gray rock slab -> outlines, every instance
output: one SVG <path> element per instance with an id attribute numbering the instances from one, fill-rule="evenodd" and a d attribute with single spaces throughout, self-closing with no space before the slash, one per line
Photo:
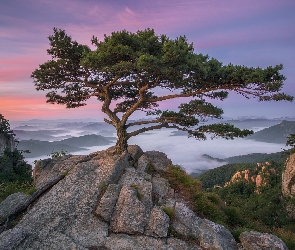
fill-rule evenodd
<path id="1" fill-rule="evenodd" d="M 166 179 L 161 177 L 155 176 L 152 179 L 152 189 L 153 193 L 157 195 L 159 197 L 165 197 L 168 193 L 170 189 L 169 181 Z"/>
<path id="2" fill-rule="evenodd" d="M 248 232 L 242 232 L 239 238 L 245 250 L 270 250 L 268 249 L 275 250 L 288 250 L 287 246 L 285 244 L 281 239 L 276 236 L 271 234 L 263 233 L 252 231 Z"/>
<path id="3" fill-rule="evenodd" d="M 104 221 L 109 222 L 113 213 L 121 188 L 121 186 L 117 184 L 109 184 L 105 192 L 100 200 L 98 205 L 94 213 L 104 220 Z"/>
<path id="4" fill-rule="evenodd" d="M 141 201 L 149 211 L 151 210 L 153 206 L 152 199 L 152 190 L 151 175 L 150 175 L 146 173 L 137 171 L 135 168 L 128 168 L 119 181 L 118 184 L 122 186 L 132 186 L 136 188 L 139 193 L 141 197 Z"/>
<path id="5" fill-rule="evenodd" d="M 67 250 L 71 249 L 76 250 L 88 250 L 89 248 L 84 247 L 75 242 L 71 238 L 64 234 L 60 232 L 52 232 L 50 237 L 41 240 L 37 239 L 29 245 L 30 244 L 24 244 L 21 249 L 20 247 L 19 249 L 32 250 Z M 28 242 L 29 241 L 25 242 L 28 243 Z"/>
<path id="6" fill-rule="evenodd" d="M 103 246 L 105 242 L 108 235 L 108 224 L 99 220 L 91 214 L 88 214 L 88 219 L 80 220 L 75 220 L 73 224 L 69 227 L 67 228 L 66 233 L 74 242 L 82 246 L 84 246 L 88 248 L 93 247 L 99 247 Z"/>
<path id="7" fill-rule="evenodd" d="M 141 148 L 137 145 L 129 145 L 127 149 L 128 152 L 131 156 L 135 163 L 136 162 L 137 162 L 139 158 L 143 155 L 143 152 Z"/>
<path id="8" fill-rule="evenodd" d="M 158 207 L 154 207 L 151 211 L 149 220 L 145 234 L 148 235 L 150 235 L 156 237 L 167 237 L 169 225 L 170 220 L 168 215 L 160 208 Z"/>
<path id="9" fill-rule="evenodd" d="M 12 212 L 19 206 L 25 202 L 25 201 L 28 197 L 29 196 L 21 192 L 20 192 L 9 195 L 5 200 L 3 200 L 0 204 L 0 217 L 5 217 Z"/>
<path id="10" fill-rule="evenodd" d="M 132 236 L 124 234 L 113 234 L 108 237 L 105 247 L 106 246 L 107 249 L 118 250 L 160 250 L 158 249 L 164 250 L 169 249 L 163 240 L 145 236 Z"/>
<path id="11" fill-rule="evenodd" d="M 18 228 L 13 230 L 12 229 L 5 231 L 4 232 L 0 234 L 0 249 L 6 250 L 17 249 L 18 249 L 19 244 L 25 239 L 27 235 L 26 234 L 22 229 Z"/>
<path id="12" fill-rule="evenodd" d="M 155 249 L 168 250 L 179 249 L 183 250 L 190 249 L 224 249 L 229 250 L 236 249 L 237 245 L 229 231 L 222 226 L 207 220 L 197 217 L 184 202 L 177 198 L 166 179 L 157 175 L 152 176 L 146 173 L 148 161 L 152 161 L 157 170 L 164 170 L 172 164 L 165 154 L 155 151 L 149 151 L 145 156 L 137 145 L 130 148 L 119 156 L 113 147 L 106 150 L 92 153 L 87 156 L 70 156 L 40 161 L 34 174 L 35 181 L 40 187 L 62 174 L 66 173 L 65 177 L 39 198 L 26 212 L 22 219 L 15 227 L 0 234 L 0 249 L 28 250 L 71 249 L 75 250 L 98 249 Z M 169 216 L 162 210 L 166 205 L 175 211 L 175 219 L 171 222 Z M 169 226 L 173 227 L 179 235 L 185 237 L 177 239 L 168 235 Z M 155 193 L 161 199 L 161 203 L 154 198 Z M 185 243 L 184 238 L 192 239 Z M 103 189 L 107 184 L 107 190 Z M 133 160 L 129 159 L 132 154 Z"/>
<path id="13" fill-rule="evenodd" d="M 204 219 L 201 224 L 199 228 L 199 232 L 198 239 L 200 242 L 200 246 L 204 249 L 208 249 L 229 250 L 237 250 L 238 248 L 237 244 L 234 238 L 230 232 L 229 230 L 228 230 L 223 226 L 215 223 L 206 219 Z"/>
<path id="14" fill-rule="evenodd" d="M 129 186 L 123 186 L 121 190 L 110 225 L 111 231 L 115 233 L 138 234 L 143 234 L 146 225 L 148 220 L 149 214 L 149 210 L 144 204 L 144 203 L 139 200 L 136 189 Z"/>
<path id="15" fill-rule="evenodd" d="M 145 172 L 146 172 L 151 164 L 151 162 L 149 158 L 144 154 L 138 159 L 137 167 L 138 171 Z"/>
<path id="16" fill-rule="evenodd" d="M 128 158 L 129 156 L 127 152 L 115 157 L 106 150 L 95 153 L 83 161 L 77 162 L 74 160 L 75 165 L 64 178 L 43 195 L 25 215 L 19 223 L 11 230 L 3 232 L 0 236 L 0 242 L 8 242 L 17 246 L 13 249 L 44 249 L 51 244 L 55 246 L 55 242 L 59 242 L 57 236 L 73 240 L 78 247 L 88 248 L 89 244 L 93 247 L 100 247 L 104 242 L 108 233 L 108 225 L 93 215 L 93 212 L 97 206 L 102 184 L 114 182 L 119 179 L 125 168 L 129 166 Z M 58 169 L 59 161 L 52 167 L 52 171 Z M 25 235 L 25 238 L 19 237 L 14 237 L 14 235 Z M 71 164 L 70 158 L 67 158 L 68 164 Z M 70 241 L 63 246 L 66 248 Z M 65 160 L 59 163 L 64 164 Z M 17 232 L 22 232 L 22 234 L 17 234 Z"/>
<path id="17" fill-rule="evenodd" d="M 202 219 L 196 216 L 194 212 L 187 207 L 184 203 L 180 202 L 176 202 L 175 205 L 175 220 L 173 223 L 173 225 L 175 229 L 178 233 L 186 236 L 187 237 L 191 236 L 189 235 L 193 235 L 196 237 L 200 236 L 199 235 L 200 227 L 203 221 Z"/>
<path id="18" fill-rule="evenodd" d="M 46 159 L 37 161 L 34 167 L 33 171 L 33 175 L 34 183 L 37 188 L 41 188 L 49 182 L 55 179 L 62 174 L 66 173 L 68 171 L 80 161 L 85 157 L 83 156 L 73 156 L 67 155 L 69 156 L 64 156 L 56 158 L 51 159 L 51 158 Z"/>
<path id="19" fill-rule="evenodd" d="M 120 185 L 131 185 L 133 184 L 140 185 L 145 182 L 151 183 L 149 184 L 152 188 L 151 179 L 151 175 L 144 172 L 137 171 L 135 168 L 127 168 L 125 171 L 125 172 L 121 177 L 118 183 Z"/>
<path id="20" fill-rule="evenodd" d="M 162 152 L 156 151 L 148 151 L 144 153 L 149 159 L 155 168 L 155 169 L 159 171 L 160 170 L 164 170 L 168 167 L 172 165 L 172 161 L 169 159 L 168 158 L 166 154 Z"/>
<path id="21" fill-rule="evenodd" d="M 168 238 L 167 240 L 167 244 L 169 248 L 169 249 L 174 250 L 202 250 L 202 248 L 196 244 L 191 244 L 179 239 L 175 238 Z"/>

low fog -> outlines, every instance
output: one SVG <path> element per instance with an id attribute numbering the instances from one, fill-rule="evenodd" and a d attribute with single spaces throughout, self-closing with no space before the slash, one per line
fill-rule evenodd
<path id="1" fill-rule="evenodd" d="M 113 127 L 103 122 L 85 121 L 53 121 L 31 120 L 32 121 L 16 122 L 11 123 L 13 129 L 19 142 L 18 148 L 22 150 L 28 149 L 33 153 L 25 154 L 26 160 L 33 165 L 33 161 L 50 157 L 50 153 L 54 151 L 60 151 L 61 147 L 69 147 L 68 153 L 79 155 L 85 155 L 95 151 L 102 150 L 114 145 L 116 141 L 116 135 Z M 267 143 L 241 138 L 232 140 L 218 139 L 199 141 L 193 138 L 189 138 L 183 134 L 176 136 L 175 130 L 169 129 L 161 129 L 148 132 L 129 139 L 129 145 L 137 144 L 145 151 L 154 150 L 161 151 L 167 154 L 174 164 L 180 165 L 189 173 L 215 168 L 225 164 L 213 160 L 209 160 L 202 156 L 204 154 L 210 155 L 211 157 L 223 159 L 229 157 L 254 153 L 273 153 L 281 151 L 286 148 L 284 144 Z M 248 128 L 257 131 L 271 126 L 280 123 L 280 120 L 254 119 L 246 119 L 242 120 L 228 121 L 241 128 Z M 101 141 L 97 144 L 94 142 L 85 144 L 85 140 L 89 140 L 87 136 L 93 134 L 97 135 L 90 137 Z M 34 142 L 39 151 L 34 152 L 34 148 L 29 148 Z M 75 139 L 68 139 L 75 137 Z"/>

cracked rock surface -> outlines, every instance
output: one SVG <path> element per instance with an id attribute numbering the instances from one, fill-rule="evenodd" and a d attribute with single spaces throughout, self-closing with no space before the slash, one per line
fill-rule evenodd
<path id="1" fill-rule="evenodd" d="M 154 173 L 148 173 L 150 165 L 157 170 L 163 171 L 172 164 L 165 154 L 157 151 L 151 151 L 144 153 L 137 145 L 129 146 L 128 150 L 120 155 L 116 155 L 113 147 L 106 150 L 93 153 L 87 156 L 68 156 L 38 161 L 34 171 L 34 179 L 38 188 L 55 179 L 58 175 L 67 173 L 65 177 L 44 194 L 29 208 L 15 227 L 0 234 L 0 249 L 43 249 L 78 249 L 161 249 L 165 250 L 182 249 L 205 249 L 224 250 L 239 249 L 231 233 L 226 228 L 211 221 L 197 217 L 183 202 L 176 197 L 169 184 L 168 180 Z M 175 218 L 171 219 L 164 211 L 163 207 L 168 207 L 175 212 Z M 171 228 L 183 237 L 174 238 L 170 232 Z M 192 237 L 195 239 L 188 242 L 184 239 Z"/>

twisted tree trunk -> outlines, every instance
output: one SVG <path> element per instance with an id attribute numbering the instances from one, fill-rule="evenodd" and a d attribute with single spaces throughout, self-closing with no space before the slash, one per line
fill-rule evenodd
<path id="1" fill-rule="evenodd" d="M 124 125 L 120 125 L 116 127 L 117 131 L 117 137 L 118 137 L 116 145 L 116 149 L 117 153 L 121 153 L 127 150 L 128 145 L 127 140 L 128 142 L 128 138 L 127 127 Z"/>

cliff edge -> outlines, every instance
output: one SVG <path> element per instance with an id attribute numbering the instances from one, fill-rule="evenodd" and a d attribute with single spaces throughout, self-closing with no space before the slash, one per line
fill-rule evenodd
<path id="1" fill-rule="evenodd" d="M 0 155 L 2 155 L 3 154 L 5 150 L 12 151 L 15 149 L 15 141 L 13 136 L 12 135 L 0 133 Z"/>
<path id="2" fill-rule="evenodd" d="M 295 197 L 295 153 L 294 153 L 290 155 L 286 162 L 285 166 L 285 170 L 283 171 L 282 178 L 282 192 L 284 196 L 289 197 Z"/>

